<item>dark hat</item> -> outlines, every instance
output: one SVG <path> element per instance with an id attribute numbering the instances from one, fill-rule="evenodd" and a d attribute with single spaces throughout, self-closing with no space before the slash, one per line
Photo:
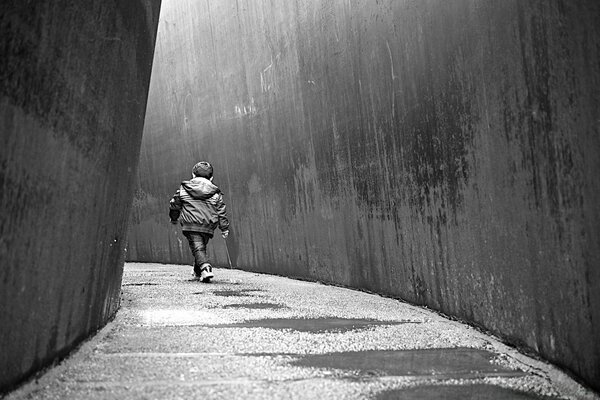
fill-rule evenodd
<path id="1" fill-rule="evenodd" d="M 192 172 L 194 176 L 209 179 L 213 176 L 213 168 L 211 164 L 205 161 L 201 161 L 196 164 L 193 168 Z"/>

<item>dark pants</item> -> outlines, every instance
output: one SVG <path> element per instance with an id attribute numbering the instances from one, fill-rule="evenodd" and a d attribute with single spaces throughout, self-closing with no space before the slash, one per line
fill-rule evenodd
<path id="1" fill-rule="evenodd" d="M 211 237 L 209 234 L 200 232 L 187 231 L 183 231 L 184 236 L 187 238 L 191 251 L 194 257 L 194 271 L 198 274 L 200 273 L 200 269 L 202 265 L 209 262 L 208 256 L 206 251 L 208 243 Z"/>

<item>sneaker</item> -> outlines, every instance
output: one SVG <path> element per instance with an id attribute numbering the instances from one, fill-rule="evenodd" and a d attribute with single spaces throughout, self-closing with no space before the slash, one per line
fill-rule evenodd
<path id="1" fill-rule="evenodd" d="M 214 276 L 211 265 L 207 263 L 208 264 L 204 264 L 202 269 L 201 270 L 200 279 L 201 277 L 202 282 L 209 282 L 211 278 L 215 277 Z"/>
<path id="2" fill-rule="evenodd" d="M 198 266 L 194 265 L 194 270 L 193 274 L 195 278 L 200 278 L 201 276 L 201 268 Z"/>

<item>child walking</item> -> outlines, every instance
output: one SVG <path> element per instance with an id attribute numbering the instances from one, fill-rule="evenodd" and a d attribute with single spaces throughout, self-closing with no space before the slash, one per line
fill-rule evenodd
<path id="1" fill-rule="evenodd" d="M 226 207 L 220 190 L 213 182 L 213 167 L 207 161 L 200 161 L 192 168 L 192 179 L 188 181 L 183 181 L 170 202 L 169 216 L 173 225 L 180 219 L 183 234 L 187 239 L 194 258 L 194 274 L 204 282 L 209 282 L 214 276 L 206 251 L 208 242 L 213 236 L 215 228 L 219 227 L 223 238 L 227 238 L 229 231 L 229 221 L 227 217 Z"/>

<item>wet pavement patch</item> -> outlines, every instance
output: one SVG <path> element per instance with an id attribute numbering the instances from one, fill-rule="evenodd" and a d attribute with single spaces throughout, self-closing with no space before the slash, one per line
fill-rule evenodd
<path id="1" fill-rule="evenodd" d="M 288 308 L 285 306 L 280 304 L 272 303 L 239 303 L 235 304 L 232 304 L 226 305 L 222 307 L 227 309 L 234 308 L 257 309 L 269 309 L 273 310 L 277 309 Z"/>
<path id="2" fill-rule="evenodd" d="M 261 292 L 261 290 L 259 289 L 242 289 L 238 290 L 217 290 L 213 292 L 212 293 L 217 296 L 229 297 L 242 296 L 251 296 L 253 292 Z"/>
<path id="3" fill-rule="evenodd" d="M 492 363 L 495 354 L 484 350 L 465 348 L 443 349 L 397 350 L 347 352 L 307 355 L 291 363 L 294 365 L 308 367 L 359 371 L 358 377 L 389 376 L 427 376 L 448 379 L 473 378 L 495 376 L 511 377 L 526 375 L 521 370 L 514 370 Z"/>
<path id="4" fill-rule="evenodd" d="M 548 400 L 553 398 L 529 393 L 521 392 L 496 386 L 481 384 L 475 385 L 435 385 L 416 387 L 405 389 L 397 389 L 383 392 L 378 394 L 375 398 L 377 400 L 477 400 Z"/>
<path id="5" fill-rule="evenodd" d="M 252 328 L 267 328 L 279 330 L 290 330 L 314 333 L 336 331 L 336 332 L 363 329 L 378 326 L 387 326 L 411 323 L 419 323 L 421 322 L 403 321 L 383 321 L 363 319 L 320 318 L 306 319 L 300 319 L 296 318 L 292 319 L 286 318 L 280 319 L 272 319 L 252 320 L 239 323 L 223 325 L 219 325 L 219 327 Z"/>

